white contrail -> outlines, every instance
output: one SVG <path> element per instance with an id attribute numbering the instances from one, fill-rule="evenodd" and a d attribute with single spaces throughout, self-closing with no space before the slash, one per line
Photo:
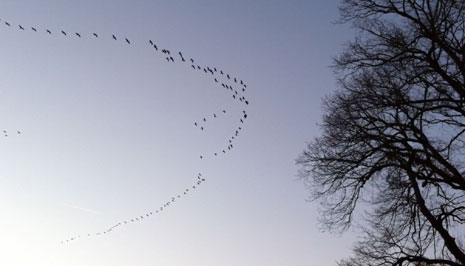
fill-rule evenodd
<path id="1" fill-rule="evenodd" d="M 101 214 L 101 212 L 91 209 L 78 206 L 66 203 L 60 203 L 60 205 L 66 207 L 79 210 L 82 211 L 94 214 Z"/>

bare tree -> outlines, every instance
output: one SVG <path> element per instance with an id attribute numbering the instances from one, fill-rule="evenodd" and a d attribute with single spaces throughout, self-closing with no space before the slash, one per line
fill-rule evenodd
<path id="1" fill-rule="evenodd" d="M 301 166 L 300 175 L 311 190 L 312 197 L 322 203 L 322 225 L 329 229 L 346 230 L 355 218 L 363 219 L 363 233 L 354 248 L 354 256 L 338 263 L 342 266 L 367 265 L 465 265 L 465 249 L 463 244 L 465 229 L 465 137 L 465 0 L 343 0 L 340 9 L 343 22 L 350 22 L 359 30 L 357 36 L 335 60 L 336 72 L 339 78 L 340 89 L 325 99 L 321 136 L 314 139 L 296 161 Z"/>

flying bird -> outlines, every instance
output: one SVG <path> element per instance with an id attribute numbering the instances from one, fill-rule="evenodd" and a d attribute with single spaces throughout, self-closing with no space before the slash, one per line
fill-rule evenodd
<path id="1" fill-rule="evenodd" d="M 65 31 L 62 30 L 61 33 L 66 36 L 67 35 Z"/>
<path id="2" fill-rule="evenodd" d="M 97 38 L 98 38 L 98 35 L 95 33 L 92 34 Z"/>
<path id="3" fill-rule="evenodd" d="M 24 30 L 24 28 L 20 25 L 18 25 L 21 30 Z"/>
<path id="4" fill-rule="evenodd" d="M 7 22 L 5 22 L 6 25 L 10 27 L 11 25 Z"/>
<path id="5" fill-rule="evenodd" d="M 81 37 L 82 36 L 78 33 L 75 33 L 80 39 Z"/>
<path id="6" fill-rule="evenodd" d="M 154 44 L 152 40 L 149 40 L 149 42 L 151 45 L 155 45 Z"/>
<path id="7" fill-rule="evenodd" d="M 37 32 L 37 29 L 33 27 L 31 27 L 32 30 L 36 32 Z"/>
<path id="8" fill-rule="evenodd" d="M 47 33 L 51 34 L 51 31 L 47 29 L 47 31 L 46 29 Z"/>
<path id="9" fill-rule="evenodd" d="M 112 35 L 112 37 L 114 40 L 118 40 L 117 39 L 115 35 Z"/>
<path id="10" fill-rule="evenodd" d="M 126 38 L 125 39 L 128 44 L 131 44 L 129 40 Z"/>

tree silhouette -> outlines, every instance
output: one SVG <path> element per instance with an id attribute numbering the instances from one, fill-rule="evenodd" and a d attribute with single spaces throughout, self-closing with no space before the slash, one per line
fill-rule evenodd
<path id="1" fill-rule="evenodd" d="M 310 189 L 312 198 L 322 203 L 322 223 L 327 229 L 344 231 L 352 224 L 354 218 L 362 218 L 362 235 L 355 245 L 353 257 L 340 261 L 340 266 L 370 265 L 465 265 L 464 231 L 465 215 L 465 138 L 465 1 L 401 0 L 343 0 L 340 6 L 342 22 L 351 22 L 358 31 L 357 36 L 335 60 L 336 73 L 339 79 L 340 89 L 325 99 L 321 136 L 311 141 L 297 160 L 301 176 Z"/>

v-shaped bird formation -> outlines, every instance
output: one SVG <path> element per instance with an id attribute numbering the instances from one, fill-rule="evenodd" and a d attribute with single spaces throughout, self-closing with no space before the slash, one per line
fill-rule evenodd
<path id="1" fill-rule="evenodd" d="M 229 94 L 230 99 L 242 107 L 242 113 L 238 116 L 236 121 L 237 125 L 223 147 L 219 147 L 215 152 L 207 153 L 200 152 L 199 157 L 202 160 L 208 157 L 214 157 L 225 155 L 233 150 L 235 142 L 239 136 L 243 129 L 245 121 L 248 117 L 247 108 L 249 104 L 248 98 L 246 98 L 247 86 L 245 82 L 232 74 L 227 72 L 222 69 L 217 67 L 198 64 L 194 58 L 186 56 L 182 51 L 171 51 L 170 49 L 164 48 L 153 39 L 147 39 L 140 42 L 146 44 L 150 53 L 156 53 L 162 58 L 161 62 L 172 63 L 178 63 L 183 65 L 187 68 L 200 74 L 208 76 L 212 80 L 212 85 L 224 90 L 224 92 Z M 185 188 L 178 195 L 173 195 L 170 199 L 149 211 L 138 216 L 122 220 L 100 232 L 83 234 L 71 237 L 60 242 L 67 243 L 86 237 L 94 237 L 108 234 L 121 227 L 140 222 L 153 216 L 158 215 L 165 211 L 169 207 L 174 206 L 175 202 L 186 196 L 201 185 L 206 179 L 199 173 L 194 184 Z M 35 26 L 24 26 L 24 24 L 16 24 L 0 18 L 0 23 L 5 27 L 35 34 L 45 34 L 50 37 L 73 38 L 77 40 L 84 38 L 91 38 L 97 40 L 105 39 L 106 38 L 114 42 L 120 42 L 130 47 L 136 42 L 133 40 L 115 33 L 109 34 L 103 34 L 95 32 L 90 32 L 86 33 L 61 30 L 52 30 L 48 28 L 41 29 Z M 207 132 L 211 122 L 233 113 L 224 109 L 206 115 L 198 120 L 192 122 L 194 126 L 203 132 Z M 8 137 L 8 131 L 3 130 L 4 136 Z M 22 133 L 18 130 L 17 135 Z"/>

